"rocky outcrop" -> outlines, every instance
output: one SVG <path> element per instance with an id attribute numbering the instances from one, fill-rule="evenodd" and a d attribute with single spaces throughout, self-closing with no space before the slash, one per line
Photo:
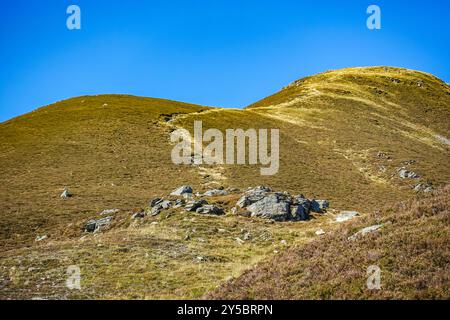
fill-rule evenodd
<path id="1" fill-rule="evenodd" d="M 258 217 L 275 220 L 276 221 L 286 221 L 291 217 L 290 212 L 290 208 L 291 202 L 288 200 L 281 197 L 277 194 L 271 194 L 264 197 L 260 200 L 254 203 L 247 207 L 247 210 L 251 212 L 251 217 Z"/>
<path id="2" fill-rule="evenodd" d="M 237 202 L 235 211 L 242 209 L 250 213 L 250 216 L 257 217 L 279 221 L 302 221 L 309 220 L 311 211 L 319 213 L 323 213 L 329 206 L 329 202 L 325 200 L 310 200 L 301 195 L 292 197 L 288 192 L 273 192 L 270 188 L 259 186 L 259 187 L 248 189 L 244 194 Z"/>

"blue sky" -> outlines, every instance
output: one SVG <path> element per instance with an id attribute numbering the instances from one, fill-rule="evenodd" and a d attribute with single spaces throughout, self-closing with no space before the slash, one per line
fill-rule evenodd
<path id="1" fill-rule="evenodd" d="M 121 93 L 164 98 L 206 105 L 237 108 L 245 106 L 275 92 L 292 81 L 302 77 L 331 69 L 354 66 L 385 65 L 405 67 L 430 72 L 450 83 L 450 29 L 448 25 L 450 0 L 327 1 L 204 0 L 165 1 L 113 0 L 2 0 L 0 6 L 0 122 L 59 100 L 86 94 Z M 366 28 L 366 8 L 373 3 L 379 5 L 382 11 L 382 30 L 370 30 Z M 82 30 L 68 30 L 66 26 L 66 9 L 71 3 L 81 7 Z"/>

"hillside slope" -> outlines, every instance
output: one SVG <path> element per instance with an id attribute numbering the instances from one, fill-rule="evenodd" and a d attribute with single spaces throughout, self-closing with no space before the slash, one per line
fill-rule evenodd
<path id="1" fill-rule="evenodd" d="M 284 300 L 309 299 L 450 299 L 450 275 L 449 271 L 450 261 L 450 185 L 431 195 L 400 203 L 381 212 L 375 212 L 355 222 L 349 223 L 337 231 L 306 245 L 290 249 L 246 272 L 238 278 L 229 282 L 208 295 L 207 299 L 280 299 Z M 380 271 L 380 287 L 368 289 L 367 282 L 374 269 L 367 270 L 371 266 L 376 266 Z M 359 231 L 370 226 L 381 226 L 378 230 L 355 238 L 351 238 Z"/>
<path id="2" fill-rule="evenodd" d="M 318 227 L 337 228 L 326 216 L 304 223 L 269 224 L 263 221 L 232 215 L 216 218 L 173 212 L 136 223 L 130 216 L 153 198 L 166 195 L 180 185 L 191 185 L 197 193 L 218 186 L 245 189 L 251 186 L 268 185 L 274 189 L 319 198 L 329 199 L 333 210 L 357 210 L 364 214 L 412 197 L 418 192 L 412 188 L 419 184 L 436 188 L 450 182 L 450 121 L 450 87 L 431 75 L 405 69 L 376 67 L 346 69 L 328 72 L 297 81 L 277 93 L 242 110 L 212 108 L 172 101 L 120 95 L 85 96 L 62 101 L 0 124 L 0 253 L 2 297 L 159 298 L 198 298 L 230 277 L 238 276 L 246 269 L 280 251 L 280 241 L 285 240 L 290 245 L 302 245 L 314 239 L 314 232 Z M 169 138 L 170 132 L 178 127 L 192 130 L 194 120 L 202 120 L 204 129 L 280 128 L 280 170 L 276 176 L 260 176 L 259 166 L 175 166 L 170 159 L 172 145 Z M 119 208 L 110 230 L 92 235 L 83 232 L 83 227 L 88 220 L 98 217 L 104 209 Z M 87 288 L 81 292 L 68 291 L 64 286 L 65 268 L 70 264 L 83 265 Z M 418 179 L 401 179 L 398 170 L 403 167 L 420 175 Z M 244 245 L 235 242 L 246 231 L 259 237 Z M 232 196 L 216 200 L 230 208 L 237 199 Z M 65 186 L 75 195 L 66 201 L 59 197 Z M 34 238 L 47 234 L 47 240 L 37 243 Z M 29 269 L 36 270 L 30 279 Z M 186 234 L 194 234 L 188 242 Z M 197 257 L 207 257 L 199 263 Z"/>

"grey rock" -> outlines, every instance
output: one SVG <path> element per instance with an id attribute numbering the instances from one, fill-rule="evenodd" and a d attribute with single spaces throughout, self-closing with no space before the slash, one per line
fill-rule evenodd
<path id="1" fill-rule="evenodd" d="M 450 145 L 450 140 L 445 137 L 440 135 L 436 135 L 436 139 L 440 142 L 446 145 Z"/>
<path id="2" fill-rule="evenodd" d="M 35 239 L 36 242 L 40 242 L 46 239 L 47 239 L 48 236 L 47 235 L 43 235 L 41 236 L 37 236 Z"/>
<path id="3" fill-rule="evenodd" d="M 192 194 L 193 192 L 193 191 L 192 187 L 188 186 L 182 186 L 172 192 L 170 195 L 173 196 L 182 196 L 184 194 Z"/>
<path id="4" fill-rule="evenodd" d="M 357 239 L 358 237 L 363 236 L 370 233 L 378 230 L 384 226 L 381 224 L 379 225 L 375 225 L 368 227 L 362 229 L 347 239 L 352 241 Z"/>
<path id="5" fill-rule="evenodd" d="M 164 201 L 162 200 L 164 199 L 159 198 L 155 198 L 151 200 L 149 204 L 151 208 L 152 207 L 153 208 L 154 207 Z"/>
<path id="6" fill-rule="evenodd" d="M 263 199 L 266 196 L 272 191 L 270 188 L 262 186 L 258 186 L 260 187 L 252 188 L 248 189 L 244 194 L 238 201 L 236 205 L 241 208 L 244 208 Z"/>
<path id="7" fill-rule="evenodd" d="M 291 211 L 292 219 L 295 221 L 305 221 L 309 220 L 310 216 L 309 215 L 309 209 L 306 209 L 304 206 L 300 205 L 296 205 L 292 207 Z"/>
<path id="8" fill-rule="evenodd" d="M 320 236 L 325 234 L 325 231 L 323 229 L 319 229 L 314 233 L 318 236 Z"/>
<path id="9" fill-rule="evenodd" d="M 161 211 L 166 210 L 172 207 L 173 203 L 172 202 L 167 200 L 163 200 L 163 201 L 157 204 L 152 208 L 151 209 L 150 213 L 153 217 L 154 216 L 158 215 Z"/>
<path id="10" fill-rule="evenodd" d="M 342 211 L 341 213 L 336 216 L 335 221 L 338 222 L 344 222 L 352 219 L 360 215 L 359 214 L 357 211 Z"/>
<path id="11" fill-rule="evenodd" d="M 74 195 L 66 188 L 64 188 L 64 189 L 60 196 L 62 199 L 66 199 L 71 197 Z"/>
<path id="12" fill-rule="evenodd" d="M 400 168 L 398 171 L 400 178 L 405 179 L 409 178 L 410 179 L 416 179 L 420 178 L 420 175 L 412 171 L 410 171 L 405 168 Z"/>
<path id="13" fill-rule="evenodd" d="M 276 221 L 284 221 L 289 220 L 290 216 L 290 202 L 285 201 L 280 199 L 279 195 L 275 194 L 271 194 L 254 203 L 246 208 L 251 212 L 251 217 L 258 217 L 275 220 Z"/>
<path id="14" fill-rule="evenodd" d="M 132 216 L 132 219 L 137 219 L 144 218 L 145 216 L 145 211 L 142 210 L 142 211 L 135 212 Z"/>
<path id="15" fill-rule="evenodd" d="M 200 214 L 215 215 L 222 215 L 224 214 L 224 210 L 222 208 L 212 205 L 204 205 L 196 209 L 196 213 Z"/>
<path id="16" fill-rule="evenodd" d="M 329 209 L 329 201 L 325 200 L 312 200 L 310 210 L 313 212 L 319 213 L 323 213 L 328 207 Z"/>
<path id="17" fill-rule="evenodd" d="M 96 232 L 100 231 L 104 228 L 108 226 L 113 218 L 114 217 L 109 216 L 101 219 L 95 220 L 91 220 L 86 223 L 85 227 L 85 231 L 88 232 Z"/>
<path id="18" fill-rule="evenodd" d="M 427 183 L 419 183 L 415 185 L 414 184 L 413 189 L 418 192 L 423 191 L 421 192 L 429 193 L 433 191 L 434 189 L 432 185 Z"/>
<path id="19" fill-rule="evenodd" d="M 198 200 L 192 200 L 188 202 L 187 203 L 185 206 L 186 211 L 193 212 L 197 211 L 196 210 L 204 205 L 207 205 L 208 203 L 206 200 L 202 199 Z"/>

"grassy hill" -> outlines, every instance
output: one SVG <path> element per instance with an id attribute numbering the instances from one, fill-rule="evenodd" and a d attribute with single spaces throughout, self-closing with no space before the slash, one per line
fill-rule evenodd
<path id="1" fill-rule="evenodd" d="M 450 185 L 430 195 L 399 203 L 380 212 L 374 212 L 355 222 L 348 223 L 340 229 L 306 245 L 292 248 L 246 272 L 240 277 L 225 284 L 207 296 L 208 299 L 280 299 L 284 300 L 325 299 L 448 299 L 450 295 L 449 252 L 450 226 L 449 221 Z M 366 282 L 372 271 L 367 272 L 368 266 L 376 266 L 380 268 L 380 290 L 374 290 L 367 287 Z M 358 231 L 374 225 L 383 226 L 375 232 L 349 240 Z"/>
<path id="2" fill-rule="evenodd" d="M 268 185 L 275 189 L 308 196 L 329 199 L 334 210 L 358 210 L 363 214 L 369 214 L 385 206 L 414 197 L 413 185 L 422 182 L 438 187 L 450 181 L 449 149 L 450 123 L 450 87 L 432 75 L 399 68 L 374 67 L 346 69 L 328 72 L 296 81 L 279 92 L 242 110 L 212 108 L 165 100 L 119 95 L 85 96 L 62 101 L 0 124 L 0 266 L 1 298 L 15 297 L 98 298 L 198 298 L 230 278 L 238 276 L 245 270 L 285 249 L 282 240 L 290 246 L 308 243 L 315 238 L 314 232 L 319 226 L 331 230 L 337 228 L 326 215 L 307 223 L 271 223 L 232 215 L 216 218 L 173 212 L 138 222 L 131 220 L 131 213 L 154 197 L 166 195 L 180 185 L 190 184 L 196 192 L 219 186 L 245 189 L 250 186 Z M 260 176 L 258 166 L 174 166 L 170 160 L 170 131 L 182 127 L 191 130 L 194 120 L 202 120 L 204 128 L 280 128 L 280 172 L 275 176 Z M 100 212 L 110 208 L 122 209 L 115 217 L 110 230 L 94 235 L 84 233 L 82 229 L 87 220 L 98 217 Z M 70 291 L 65 287 L 66 267 L 73 264 L 81 265 L 83 291 Z M 403 166 L 421 175 L 419 180 L 400 179 L 397 170 Z M 235 242 L 244 232 L 252 232 L 254 240 L 243 245 Z M 71 199 L 63 200 L 59 196 L 65 186 L 75 194 Z M 216 200 L 229 207 L 238 199 L 231 196 Z M 35 236 L 48 235 L 47 241 L 35 242 Z M 187 233 L 196 235 L 184 241 Z"/>

